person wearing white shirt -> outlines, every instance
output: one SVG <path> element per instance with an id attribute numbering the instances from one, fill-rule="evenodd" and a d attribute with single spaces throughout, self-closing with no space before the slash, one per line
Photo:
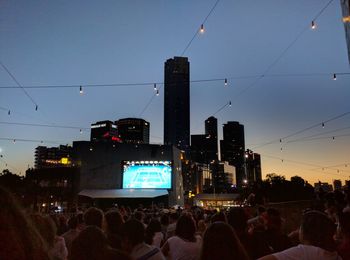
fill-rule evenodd
<path id="1" fill-rule="evenodd" d="M 324 213 L 317 211 L 309 211 L 303 215 L 302 222 L 300 228 L 299 235 L 299 239 L 301 243 L 298 246 L 292 247 L 286 250 L 279 252 L 260 258 L 260 260 L 306 260 L 310 259 L 325 260 L 340 260 L 342 259 L 335 250 L 336 250 L 336 245 L 333 237 L 335 233 L 336 229 L 335 225 Z"/>

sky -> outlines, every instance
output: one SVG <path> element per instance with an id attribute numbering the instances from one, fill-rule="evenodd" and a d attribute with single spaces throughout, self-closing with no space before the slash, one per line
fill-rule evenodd
<path id="1" fill-rule="evenodd" d="M 180 56 L 217 1 L 209 0 L 92 1 L 0 0 L 0 60 L 22 86 L 83 85 L 84 95 L 79 95 L 79 87 L 25 89 L 39 107 L 37 112 L 34 104 L 21 88 L 0 88 L 0 152 L 3 156 L 0 162 L 0 170 L 7 168 L 16 173 L 24 175 L 26 169 L 34 165 L 34 150 L 37 145 L 55 146 L 59 144 L 71 144 L 73 140 L 90 140 L 89 125 L 100 120 L 114 120 L 127 117 L 141 117 L 151 123 L 151 143 L 163 143 L 163 99 L 164 61 L 175 56 Z M 261 154 L 263 177 L 269 173 L 276 173 L 287 177 L 299 175 L 311 183 L 320 181 L 331 182 L 335 179 L 350 179 L 350 113 L 328 122 L 328 120 L 350 111 L 350 74 L 350 70 L 340 4 L 338 0 L 333 1 L 315 21 L 317 26 L 316 31 L 310 28 L 311 21 L 329 1 L 325 0 L 267 0 L 263 1 L 221 0 L 203 25 L 206 31 L 202 34 L 198 33 L 184 54 L 190 61 L 190 80 L 228 79 L 228 86 L 224 86 L 224 80 L 191 83 L 191 134 L 204 133 L 204 120 L 214 114 L 218 119 L 219 140 L 222 136 L 222 125 L 228 121 L 238 121 L 245 126 L 245 147 Z M 0 67 L 0 87 L 13 87 L 17 85 L 3 67 Z M 69 129 L 12 125 L 7 123 L 18 123 L 77 126 L 77 129 Z M 122 86 L 86 88 L 90 84 L 116 84 L 121 83 L 151 83 L 139 86 Z M 294 136 L 266 145 L 270 141 L 277 140 L 319 123 L 319 125 Z M 153 81 L 158 83 L 160 95 L 155 97 L 142 114 L 143 110 L 154 94 Z M 20 139 L 34 140 L 38 142 L 19 141 Z M 338 73 L 336 81 L 332 80 L 334 73 Z M 231 100 L 232 106 L 225 106 Z M 78 128 L 84 128 L 81 134 Z"/>

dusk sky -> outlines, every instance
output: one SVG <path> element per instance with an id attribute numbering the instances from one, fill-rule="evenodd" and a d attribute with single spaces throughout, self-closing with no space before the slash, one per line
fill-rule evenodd
<path id="1" fill-rule="evenodd" d="M 73 140 L 90 140 L 90 123 L 102 120 L 115 120 L 126 117 L 141 117 L 151 123 L 151 143 L 163 143 L 163 94 L 164 62 L 168 59 L 181 54 L 217 0 L 109 1 L 61 1 L 34 0 L 10 1 L 0 0 L 0 60 L 14 76 L 22 86 L 78 86 L 73 88 L 34 88 L 26 90 L 38 105 L 38 110 L 21 88 L 0 88 L 0 147 L 3 157 L 0 163 L 0 170 L 8 168 L 13 172 L 24 175 L 26 168 L 34 166 L 34 150 L 37 145 L 54 146 L 61 144 L 71 144 Z M 204 133 L 204 120 L 214 114 L 218 119 L 219 140 L 222 135 L 222 125 L 228 121 L 238 121 L 245 126 L 245 147 L 261 154 L 263 177 L 272 172 L 290 177 L 298 174 L 313 184 L 319 180 L 329 182 L 335 179 L 350 179 L 350 113 L 330 122 L 326 121 L 350 111 L 350 74 L 350 70 L 340 4 L 339 0 L 333 1 L 316 20 L 317 30 L 310 30 L 311 21 L 330 0 L 266 0 L 262 1 L 230 0 L 221 0 L 205 22 L 205 33 L 196 36 L 184 55 L 190 60 L 190 80 L 228 79 L 228 86 L 224 86 L 224 80 L 191 83 L 191 134 Z M 0 67 L 0 87 L 15 87 L 16 84 L 3 67 Z M 72 129 L 12 125 L 7 123 L 20 123 L 74 126 L 78 128 Z M 151 83 L 138 86 L 84 87 L 90 84 L 117 84 L 121 83 Z M 319 123 L 319 126 L 286 139 L 262 146 L 268 142 L 279 139 Z M 159 83 L 160 95 L 155 97 L 145 111 L 141 113 L 154 94 L 153 82 Z M 18 139 L 43 140 L 42 144 L 38 142 L 20 141 Z M 83 86 L 84 94 L 79 94 L 79 85 Z M 217 113 L 230 100 L 233 106 L 227 106 Z M 333 80 L 333 73 L 337 73 L 337 81 Z M 81 135 L 79 128 L 86 128 Z"/>

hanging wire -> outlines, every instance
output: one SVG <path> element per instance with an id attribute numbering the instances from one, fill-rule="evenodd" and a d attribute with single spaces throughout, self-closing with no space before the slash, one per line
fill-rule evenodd
<path id="1" fill-rule="evenodd" d="M 23 126 L 40 127 L 58 128 L 72 129 L 87 130 L 88 130 L 91 128 L 86 127 L 74 126 L 60 125 L 56 125 L 40 124 L 28 123 L 12 122 L 0 121 L 0 124 L 7 125 L 18 125 Z"/>
<path id="2" fill-rule="evenodd" d="M 35 106 L 36 110 L 35 108 L 36 112 L 38 108 L 38 105 L 31 95 L 29 95 L 29 94 L 21 85 L 15 77 L 4 64 L 0 61 L 0 64 L 7 73 L 17 85 L 18 87 L 22 89 L 22 90 L 25 94 L 31 101 Z"/>
<path id="3" fill-rule="evenodd" d="M 46 143 L 59 144 L 66 143 L 62 141 L 62 142 L 57 141 L 43 140 L 28 139 L 18 138 L 14 138 L 0 137 L 0 140 L 7 141 L 12 141 L 13 143 L 20 142 L 24 142 L 41 143 Z"/>
<path id="4" fill-rule="evenodd" d="M 183 56 L 188 49 L 191 45 L 194 40 L 200 31 L 202 33 L 204 32 L 204 25 L 209 17 L 212 13 L 220 1 L 221 0 L 217 0 L 213 6 L 210 11 L 205 18 L 201 24 L 200 30 L 197 29 L 193 36 L 186 46 L 182 52 L 180 56 Z M 202 31 L 203 29 L 203 32 Z"/>
<path id="5" fill-rule="evenodd" d="M 305 165 L 305 166 L 321 168 L 325 169 L 327 167 L 316 164 L 299 161 L 289 159 L 283 158 L 276 156 L 264 154 L 259 154 L 262 156 L 278 160 L 283 160 L 285 162 L 289 162 L 294 164 Z M 347 176 L 339 174 L 332 173 L 323 171 L 319 171 L 312 169 L 306 169 L 312 171 L 321 172 L 325 174 L 334 175 L 343 177 L 347 177 Z"/>
<path id="6" fill-rule="evenodd" d="M 296 36 L 292 42 L 288 45 L 286 47 L 273 61 L 262 74 L 262 75 L 249 85 L 243 90 L 236 95 L 235 94 L 235 98 L 237 98 L 252 88 L 265 77 L 268 73 L 282 58 L 294 45 L 304 33 L 308 30 L 309 26 L 307 26 L 301 30 Z M 330 0 L 315 16 L 312 21 L 315 22 L 328 7 L 334 0 Z"/>
<path id="7" fill-rule="evenodd" d="M 301 142 L 299 141 L 309 140 L 315 137 L 317 137 L 332 133 L 341 131 L 345 130 L 350 129 L 350 127 L 342 127 L 344 128 L 340 128 L 333 130 L 329 131 L 315 134 L 299 138 L 287 141 L 286 143 Z"/>
<path id="8" fill-rule="evenodd" d="M 305 128 L 292 133 L 286 136 L 278 138 L 254 147 L 253 150 L 267 145 L 273 144 L 277 142 L 282 139 L 284 140 L 289 138 L 300 134 L 310 130 L 314 128 L 318 127 L 323 123 L 317 123 Z M 348 115 L 350 114 L 350 111 L 343 113 L 333 117 L 327 120 L 323 121 L 324 124 L 338 119 Z"/>
<path id="9" fill-rule="evenodd" d="M 24 85 L 20 87 L 18 86 L 0 86 L 0 89 L 17 89 L 21 88 L 28 89 L 56 89 L 77 88 L 83 92 L 83 85 L 85 89 L 86 88 L 114 87 L 147 86 L 152 85 L 164 85 L 164 82 L 151 83 L 149 82 L 142 82 L 138 83 L 114 83 L 94 84 L 74 85 L 75 84 L 63 85 Z M 329 77 L 330 75 L 334 75 L 334 73 L 301 73 L 297 74 L 266 74 L 248 75 L 232 76 L 225 78 L 215 78 L 203 79 L 191 80 L 188 82 L 193 83 L 216 82 L 220 82 L 224 81 L 224 85 L 230 79 L 236 80 L 237 79 L 255 79 L 259 80 L 262 78 L 288 77 L 311 77 L 320 76 Z M 337 77 L 341 74 L 345 76 L 350 75 L 350 72 L 336 72 Z M 156 88 L 153 89 L 156 90 Z"/>
<path id="10" fill-rule="evenodd" d="M 142 110 L 139 115 L 141 117 L 148 108 L 152 102 L 155 97 L 159 95 L 159 90 L 163 87 L 161 86 L 160 85 L 159 89 L 157 89 L 156 93 L 153 93 L 151 97 Z"/>

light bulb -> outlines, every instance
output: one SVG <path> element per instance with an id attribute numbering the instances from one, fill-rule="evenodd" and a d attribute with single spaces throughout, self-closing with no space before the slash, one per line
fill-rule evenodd
<path id="1" fill-rule="evenodd" d="M 82 85 L 81 87 L 80 85 L 79 92 L 82 96 L 83 92 Z"/>
<path id="2" fill-rule="evenodd" d="M 159 90 L 157 90 L 156 93 L 157 96 L 159 96 Z"/>
<path id="3" fill-rule="evenodd" d="M 337 80 L 337 78 L 336 74 L 333 74 L 333 80 Z"/>
<path id="4" fill-rule="evenodd" d="M 225 78 L 224 83 L 225 86 L 229 85 L 228 84 L 227 78 Z"/>
<path id="5" fill-rule="evenodd" d="M 205 31 L 203 23 L 202 25 L 201 23 L 200 32 L 201 33 L 203 34 Z"/>
<path id="6" fill-rule="evenodd" d="M 157 87 L 155 82 L 154 85 L 154 90 L 157 90 Z"/>
<path id="7" fill-rule="evenodd" d="M 313 20 L 311 23 L 311 28 L 312 30 L 316 29 L 316 24 Z"/>

